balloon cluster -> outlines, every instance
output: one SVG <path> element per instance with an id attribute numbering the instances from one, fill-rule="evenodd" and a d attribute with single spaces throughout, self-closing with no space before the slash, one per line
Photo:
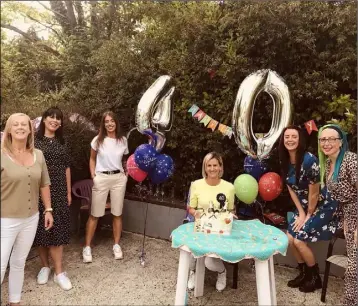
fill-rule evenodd
<path id="1" fill-rule="evenodd" d="M 160 154 L 152 145 L 148 144 L 141 144 L 135 151 L 127 160 L 127 166 L 128 174 L 135 180 L 139 182 L 143 181 L 148 175 L 151 181 L 155 184 L 159 184 L 164 182 L 171 177 L 174 171 L 174 164 L 172 158 L 168 155 L 164 154 Z"/>
<path id="2" fill-rule="evenodd" d="M 257 71 L 248 76 L 241 84 L 237 95 L 233 112 L 233 129 L 236 142 L 241 150 L 247 155 L 244 162 L 244 169 L 246 173 L 238 176 L 234 183 L 236 195 L 238 199 L 246 204 L 250 204 L 254 202 L 259 194 L 264 201 L 271 201 L 278 197 L 282 190 L 282 182 L 280 177 L 277 173 L 269 172 L 265 161 L 268 157 L 284 128 L 290 124 L 292 116 L 292 110 L 288 88 L 284 81 L 276 72 L 267 69 Z M 269 132 L 259 139 L 252 135 L 252 118 L 254 109 L 255 101 L 258 95 L 262 91 L 266 92 L 272 97 L 274 106 L 273 121 Z M 253 142 L 257 143 L 257 153 L 253 149 Z"/>
<path id="3" fill-rule="evenodd" d="M 173 109 L 172 100 L 175 88 L 172 84 L 172 80 L 170 76 L 164 75 L 158 78 L 147 90 L 139 101 L 136 113 L 136 128 L 140 133 L 149 136 L 149 143 L 138 146 L 133 155 L 130 156 L 127 161 L 127 167 L 128 173 L 132 178 L 138 182 L 142 182 L 148 175 L 152 183 L 157 184 L 163 183 L 173 175 L 174 169 L 174 164 L 172 158 L 168 155 L 160 153 L 164 146 L 166 140 L 165 133 L 171 130 L 173 119 Z M 156 131 L 152 131 L 152 126 Z"/>
<path id="4" fill-rule="evenodd" d="M 244 169 L 246 173 L 238 176 L 235 181 L 234 184 L 236 195 L 238 199 L 246 204 L 252 204 L 256 199 L 258 194 L 260 194 L 261 198 L 266 201 L 271 201 L 278 197 L 282 190 L 282 184 L 281 177 L 277 173 L 273 172 L 267 172 L 268 168 L 265 162 L 254 159 L 247 155 L 244 162 Z"/>

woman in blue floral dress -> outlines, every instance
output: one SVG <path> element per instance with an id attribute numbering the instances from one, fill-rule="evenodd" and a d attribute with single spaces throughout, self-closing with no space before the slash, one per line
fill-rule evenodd
<path id="1" fill-rule="evenodd" d="M 330 240 L 337 227 L 338 217 L 336 214 L 338 203 L 332 199 L 326 188 L 320 189 L 320 177 L 319 162 L 316 156 L 310 153 L 305 151 L 305 142 L 300 128 L 291 126 L 284 129 L 281 136 L 279 148 L 279 153 L 282 175 L 288 188 L 291 198 L 295 205 L 296 209 L 293 216 L 289 222 L 287 233 L 290 247 L 299 265 L 300 274 L 295 278 L 287 283 L 289 287 L 298 288 L 303 292 L 312 292 L 322 287 L 322 283 L 319 274 L 319 269 L 312 251 L 307 244 L 307 242 L 315 242 L 321 240 Z"/>

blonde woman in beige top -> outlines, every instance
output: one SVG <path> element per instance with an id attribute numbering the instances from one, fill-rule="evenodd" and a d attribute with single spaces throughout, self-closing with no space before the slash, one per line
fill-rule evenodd
<path id="1" fill-rule="evenodd" d="M 24 278 L 24 266 L 35 236 L 39 218 L 38 205 L 38 200 L 40 192 L 45 208 L 45 212 L 44 225 L 47 230 L 53 226 L 53 222 L 50 193 L 50 181 L 45 160 L 43 154 L 40 150 L 34 149 L 34 137 L 32 124 L 30 118 L 25 114 L 17 113 L 10 116 L 6 123 L 1 145 L 1 283 L 3 282 L 4 276 L 10 258 L 9 289 L 9 299 L 10 305 L 19 305 L 21 300 L 21 294 Z"/>

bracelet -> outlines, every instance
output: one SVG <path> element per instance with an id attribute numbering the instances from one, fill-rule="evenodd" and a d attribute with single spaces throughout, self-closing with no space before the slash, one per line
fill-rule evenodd
<path id="1" fill-rule="evenodd" d="M 45 211 L 43 212 L 44 216 L 47 212 L 51 212 L 52 213 L 53 212 L 53 208 L 49 208 L 45 209 Z"/>

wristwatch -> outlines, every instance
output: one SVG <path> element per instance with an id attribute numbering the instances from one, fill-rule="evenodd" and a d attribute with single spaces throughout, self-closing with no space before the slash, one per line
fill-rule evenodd
<path id="1" fill-rule="evenodd" d="M 51 212 L 52 213 L 53 212 L 53 208 L 49 208 L 45 209 L 45 211 L 43 212 L 44 216 L 47 212 Z"/>

